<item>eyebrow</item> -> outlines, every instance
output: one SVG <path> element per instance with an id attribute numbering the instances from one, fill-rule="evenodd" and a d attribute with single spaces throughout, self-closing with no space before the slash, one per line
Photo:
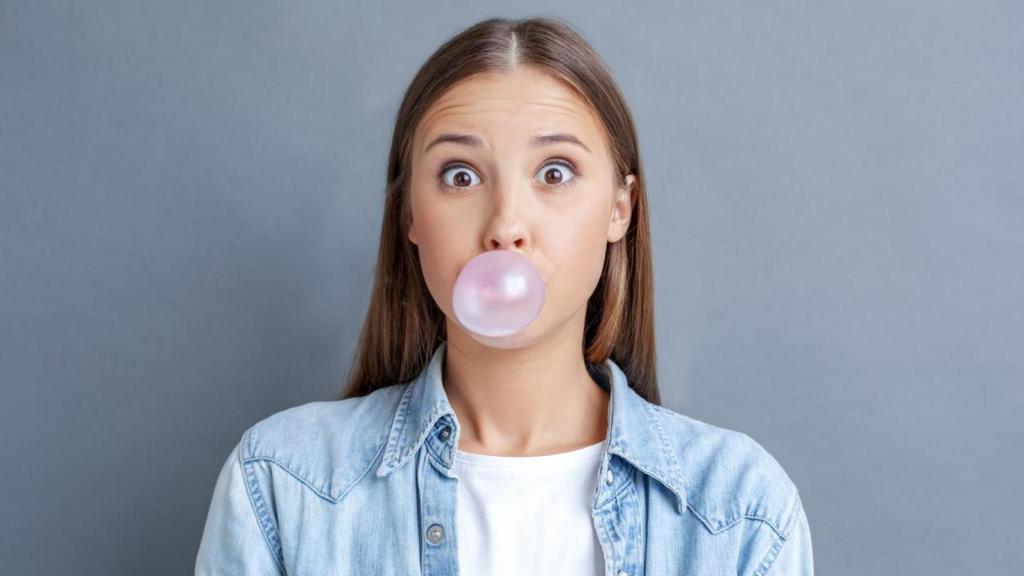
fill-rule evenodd
<path id="1" fill-rule="evenodd" d="M 589 153 L 591 153 L 590 148 L 574 135 L 562 133 L 555 133 L 557 134 L 537 135 L 531 138 L 530 143 L 532 147 L 540 147 L 562 142 L 574 144 L 581 147 Z M 441 143 L 448 142 L 475 147 L 483 147 L 483 142 L 476 136 L 465 134 L 444 133 L 436 138 L 424 148 L 424 154 L 434 146 Z"/>

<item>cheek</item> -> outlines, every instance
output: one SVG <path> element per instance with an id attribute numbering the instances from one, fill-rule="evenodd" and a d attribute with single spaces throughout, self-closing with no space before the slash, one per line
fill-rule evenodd
<path id="1" fill-rule="evenodd" d="M 460 223 L 457 217 L 429 207 L 413 205 L 413 214 L 421 271 L 430 293 L 439 307 L 447 313 L 451 314 L 451 291 L 458 272 L 457 263 L 462 261 L 462 243 L 465 241 L 458 232 L 465 223 Z"/>
<path id="2" fill-rule="evenodd" d="M 611 216 L 599 208 L 595 208 L 582 213 L 559 229 L 558 241 L 559 285 L 564 297 L 576 304 L 586 301 L 598 284 L 603 267 L 607 243 L 607 218 Z"/>

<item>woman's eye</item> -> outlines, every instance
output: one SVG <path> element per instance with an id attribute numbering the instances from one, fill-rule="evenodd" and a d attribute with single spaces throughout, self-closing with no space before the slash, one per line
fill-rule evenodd
<path id="1" fill-rule="evenodd" d="M 554 161 L 548 163 L 543 166 L 539 173 L 542 180 L 545 184 L 556 186 L 566 185 L 574 179 L 575 175 L 573 166 L 564 161 Z"/>
<path id="2" fill-rule="evenodd" d="M 457 165 L 444 169 L 441 174 L 441 181 L 446 186 L 454 188 L 460 188 L 479 183 L 479 177 L 468 167 L 460 165 Z M 474 176 L 476 176 L 476 182 L 472 181 Z M 451 180 L 446 176 L 452 175 Z"/>
<path id="3" fill-rule="evenodd" d="M 574 179 L 576 175 L 574 167 L 566 161 L 559 160 L 546 163 L 538 174 L 543 183 L 552 186 L 561 186 L 566 185 Z M 472 169 L 464 165 L 454 165 L 443 168 L 440 178 L 443 185 L 449 188 L 466 188 L 480 183 L 480 178 Z"/>

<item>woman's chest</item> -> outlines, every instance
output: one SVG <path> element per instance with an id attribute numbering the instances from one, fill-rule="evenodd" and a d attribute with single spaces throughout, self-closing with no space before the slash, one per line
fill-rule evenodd
<path id="1" fill-rule="evenodd" d="M 525 505 L 532 513 L 515 515 L 515 524 L 488 530 L 485 518 L 467 522 L 467 507 L 459 505 L 459 479 L 447 474 L 425 457 L 385 478 L 367 476 L 339 501 L 326 500 L 300 482 L 275 482 L 275 497 L 282 550 L 287 574 L 413 576 L 476 574 L 485 566 L 508 566 L 500 560 L 514 554 L 555 557 L 589 542 L 606 576 L 621 576 L 646 574 L 669 575 L 741 574 L 754 572 L 744 568 L 772 543 L 753 523 L 740 522 L 717 532 L 711 532 L 691 510 L 678 514 L 672 494 L 640 473 L 632 476 L 589 514 L 589 524 L 556 515 L 564 506 L 546 511 Z M 515 506 L 515 495 L 503 494 L 507 506 Z M 529 500 L 530 493 L 518 496 Z"/>

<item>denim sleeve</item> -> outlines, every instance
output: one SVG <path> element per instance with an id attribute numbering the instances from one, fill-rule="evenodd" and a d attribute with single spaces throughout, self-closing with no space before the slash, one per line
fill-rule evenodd
<path id="1" fill-rule="evenodd" d="M 284 574 L 271 550 L 255 510 L 254 502 L 261 502 L 259 494 L 253 494 L 252 489 L 260 490 L 255 482 L 250 486 L 241 458 L 242 441 L 231 452 L 221 469 L 214 490 L 196 560 L 195 576 L 220 575 L 269 575 L 280 576 Z"/>
<path id="2" fill-rule="evenodd" d="M 767 574 L 771 576 L 813 576 L 813 552 L 809 525 L 801 502 L 798 497 L 796 505 L 794 524 L 791 528 L 788 536 L 784 541 L 776 559 Z"/>

